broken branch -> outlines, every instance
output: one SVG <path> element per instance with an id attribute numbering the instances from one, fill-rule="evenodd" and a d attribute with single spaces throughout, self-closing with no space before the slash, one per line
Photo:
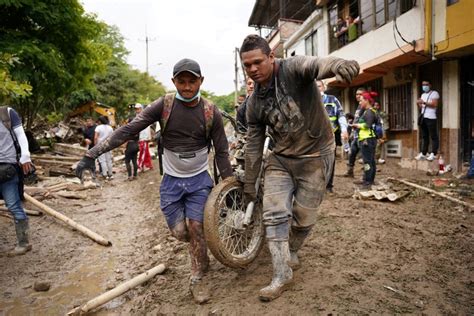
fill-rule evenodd
<path id="1" fill-rule="evenodd" d="M 106 246 L 110 246 L 111 242 L 107 240 L 98 234 L 85 227 L 53 209 L 37 200 L 26 193 L 24 193 L 25 199 L 41 209 L 46 213 L 60 220 L 84 234 L 88 237 L 100 244 Z"/>
<path id="2" fill-rule="evenodd" d="M 119 285 L 115 288 L 109 291 L 104 293 L 97 297 L 89 301 L 83 305 L 72 310 L 67 315 L 81 315 L 86 313 L 98 307 L 119 296 L 133 288 L 151 279 L 157 275 L 163 273 L 166 268 L 164 264 L 159 264 L 159 265 L 139 275 L 134 278 L 123 283 Z"/>
<path id="3" fill-rule="evenodd" d="M 468 203 L 452 197 L 443 193 L 439 192 L 436 191 L 431 189 L 411 182 L 405 180 L 393 178 L 390 178 L 387 180 L 392 181 L 396 181 L 407 185 L 413 187 L 420 189 L 425 191 L 439 196 L 449 200 L 467 207 L 467 208 L 474 209 L 474 205 L 472 205 Z"/>

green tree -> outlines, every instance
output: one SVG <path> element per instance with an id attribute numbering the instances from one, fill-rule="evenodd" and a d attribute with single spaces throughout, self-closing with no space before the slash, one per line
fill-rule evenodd
<path id="1" fill-rule="evenodd" d="M 96 92 L 95 96 L 97 101 L 116 108 L 119 116 L 123 117 L 129 112 L 128 108 L 128 104 L 139 102 L 146 105 L 166 93 L 162 84 L 154 78 L 143 72 L 132 68 L 126 61 L 129 52 L 126 50 L 123 37 L 115 26 L 107 26 L 103 31 L 101 35 L 100 40 L 107 45 L 112 48 L 112 56 L 107 65 L 105 72 L 95 76 L 94 81 Z"/>
<path id="2" fill-rule="evenodd" d="M 65 111 L 69 105 L 69 100 L 73 92 L 78 90 L 92 87 L 92 79 L 94 74 L 105 71 L 106 65 L 111 56 L 111 49 L 104 43 L 97 40 L 105 24 L 97 21 L 95 16 L 86 14 L 77 0 L 9 0 L 0 4 L 1 17 L 0 22 L 0 51 L 18 56 L 22 62 L 11 69 L 11 75 L 13 79 L 21 82 L 28 82 L 32 87 L 32 95 L 26 98 L 18 98 L 13 100 L 16 106 L 27 121 L 27 127 L 31 126 L 32 118 L 38 113 L 47 113 L 53 111 Z"/>
<path id="3" fill-rule="evenodd" d="M 9 68 L 12 68 L 16 64 L 20 63 L 19 59 L 13 55 L 3 53 L 5 54 L 0 54 L 0 105 L 7 104 L 13 99 L 25 97 L 31 94 L 31 87 L 28 83 L 22 82 L 18 82 L 12 79 Z"/>

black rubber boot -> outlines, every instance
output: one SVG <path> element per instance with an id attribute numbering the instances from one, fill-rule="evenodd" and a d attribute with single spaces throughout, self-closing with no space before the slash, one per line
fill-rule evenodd
<path id="1" fill-rule="evenodd" d="M 289 265 L 290 258 L 289 243 L 288 241 L 273 241 L 269 240 L 268 243 L 269 249 L 272 257 L 273 273 L 273 277 L 270 285 L 260 290 L 259 297 L 261 301 L 267 302 L 277 298 L 293 284 L 293 275 L 292 270 Z"/>
<path id="2" fill-rule="evenodd" d="M 289 242 L 290 256 L 290 260 L 289 264 L 292 269 L 294 270 L 298 270 L 301 266 L 297 253 L 297 252 L 301 247 L 302 246 L 304 241 L 310 233 L 311 227 L 303 228 L 298 228 L 292 227 L 291 229 L 291 233 Z"/>
<path id="3" fill-rule="evenodd" d="M 31 250 L 33 248 L 32 247 L 29 243 L 28 237 L 28 233 L 29 227 L 27 218 L 23 220 L 19 220 L 15 221 L 15 227 L 18 243 L 18 245 L 8 254 L 11 256 L 22 255 Z"/>

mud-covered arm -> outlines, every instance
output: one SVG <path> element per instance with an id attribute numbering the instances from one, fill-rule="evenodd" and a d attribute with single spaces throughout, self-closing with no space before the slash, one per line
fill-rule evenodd
<path id="1" fill-rule="evenodd" d="M 263 149 L 265 137 L 265 124 L 259 120 L 257 110 L 254 103 L 253 98 L 249 98 L 247 105 L 247 120 L 248 124 L 247 137 L 247 142 L 245 152 L 245 168 L 244 191 L 247 194 L 254 196 L 256 195 L 255 183 L 261 166 Z"/>
<path id="2" fill-rule="evenodd" d="M 232 176 L 232 168 L 229 160 L 228 143 L 223 124 L 223 120 L 221 115 L 215 106 L 214 111 L 213 124 L 211 134 L 212 139 L 215 150 L 215 157 L 220 174 L 223 179 Z"/>
<path id="3" fill-rule="evenodd" d="M 140 131 L 146 128 L 153 123 L 159 120 L 163 106 L 162 98 L 161 98 L 151 104 L 129 123 L 126 125 L 119 128 L 113 132 L 110 136 L 100 143 L 96 145 L 86 153 L 86 156 L 94 159 L 102 154 L 111 150 L 134 138 Z"/>
<path id="4" fill-rule="evenodd" d="M 335 57 L 324 57 L 302 56 L 296 56 L 285 60 L 288 64 L 288 71 L 295 76 L 300 78 L 303 82 L 311 82 L 314 80 L 319 80 L 336 76 L 336 80 L 349 83 L 359 74 L 359 64 L 355 61 L 351 60 L 351 61 Z"/>

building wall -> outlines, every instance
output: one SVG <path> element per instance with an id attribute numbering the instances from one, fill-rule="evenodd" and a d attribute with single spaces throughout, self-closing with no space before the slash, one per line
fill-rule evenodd
<path id="1" fill-rule="evenodd" d="M 473 17 L 474 13 L 474 1 L 470 0 L 459 0 L 458 2 L 446 7 L 446 1 L 436 1 L 435 14 L 439 15 L 441 20 L 442 17 L 443 9 L 438 7 L 444 4 L 445 17 L 445 21 L 437 21 L 440 19 L 434 19 L 437 23 L 435 26 L 435 41 L 437 48 L 436 55 L 445 54 L 463 47 L 474 45 L 474 21 Z M 436 28 L 441 29 L 436 32 Z M 443 30 L 445 34 L 440 34 Z"/>
<path id="2" fill-rule="evenodd" d="M 461 167 L 461 157 L 460 153 L 461 141 L 460 118 L 460 91 L 459 68 L 459 64 L 457 60 L 443 62 L 443 86 L 441 98 L 443 103 L 441 139 L 440 146 L 440 151 L 444 156 L 446 163 L 451 164 L 454 170 L 459 170 Z"/>

